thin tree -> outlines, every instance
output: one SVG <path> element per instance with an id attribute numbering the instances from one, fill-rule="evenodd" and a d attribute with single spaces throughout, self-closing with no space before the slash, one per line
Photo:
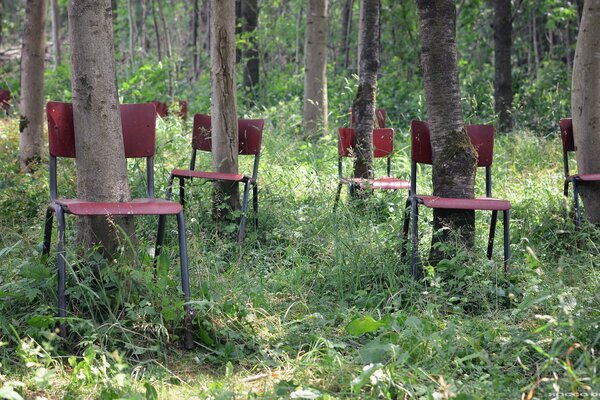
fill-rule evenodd
<path id="1" fill-rule="evenodd" d="M 60 11 L 58 3 L 58 0 L 51 0 L 52 29 L 52 34 L 54 62 L 54 66 L 55 70 L 60 64 L 61 60 L 61 54 L 60 31 Z"/>
<path id="2" fill-rule="evenodd" d="M 495 11 L 494 20 L 494 45 L 495 67 L 495 110 L 498 117 L 498 127 L 499 131 L 504 132 L 510 131 L 513 123 L 512 114 L 512 102 L 513 98 L 512 83 L 512 68 L 511 59 L 512 37 L 512 27 L 511 0 L 494 0 L 494 7 Z"/>
<path id="3" fill-rule="evenodd" d="M 73 111 L 76 140 L 77 197 L 84 200 L 114 202 L 130 200 L 130 196 L 123 142 L 116 82 L 112 13 L 106 11 L 111 9 L 111 0 L 70 0 L 69 5 L 69 31 L 71 46 L 71 80 L 73 95 Z M 121 219 L 113 217 L 110 221 L 103 217 L 78 218 L 78 241 L 88 248 L 97 243 L 102 244 L 104 250 L 110 254 L 116 250 L 118 233 L 115 224 L 120 225 L 128 235 L 133 235 L 133 221 L 131 217 Z"/>
<path id="4" fill-rule="evenodd" d="M 585 0 L 581 19 L 574 60 L 572 83 L 572 106 L 573 130 L 576 148 L 577 168 L 579 174 L 594 174 L 600 172 L 600 119 L 600 57 L 600 23 L 600 0 Z M 585 184 L 578 184 L 588 220 L 593 223 L 600 223 L 600 182 L 585 182 Z"/>
<path id="5" fill-rule="evenodd" d="M 236 71 L 235 67 L 236 53 L 235 18 L 235 0 L 211 0 L 211 29 L 214 34 L 211 44 L 212 88 L 212 167 L 215 172 L 238 173 L 238 140 L 236 90 Z M 231 211 L 240 209 L 239 190 L 238 184 L 224 181 L 216 181 L 214 188 L 214 215 L 218 218 L 224 217 Z"/>
<path id="6" fill-rule="evenodd" d="M 19 141 L 20 157 L 20 166 L 22 171 L 31 172 L 35 170 L 41 158 L 43 144 L 44 102 L 44 80 L 45 34 L 47 0 L 26 0 L 25 23 L 21 59 L 21 78 L 20 133 Z"/>
<path id="7" fill-rule="evenodd" d="M 199 21 L 200 15 L 199 4 L 199 0 L 193 0 L 193 6 L 191 19 L 190 23 L 191 31 L 191 35 L 190 42 L 189 46 L 191 50 L 191 63 L 192 67 L 191 76 L 191 80 L 195 81 L 197 78 L 199 73 L 198 44 L 198 39 Z"/>
<path id="8" fill-rule="evenodd" d="M 132 4 L 132 0 L 127 0 L 128 21 L 129 29 L 128 35 L 129 55 L 129 60 L 131 71 L 134 67 L 134 45 L 135 31 L 136 23 L 135 25 L 134 15 L 135 11 Z"/>
<path id="9" fill-rule="evenodd" d="M 327 124 L 328 109 L 326 68 L 327 62 L 327 36 L 328 0 L 308 0 L 305 40 L 305 48 L 304 106 L 303 116 L 304 124 L 304 135 L 308 138 L 314 137 L 320 127 L 325 128 Z"/>
<path id="10" fill-rule="evenodd" d="M 341 60 L 340 65 L 345 69 L 347 69 L 349 65 L 349 51 L 350 47 L 349 45 L 352 28 L 352 20 L 354 4 L 354 0 L 346 0 L 342 9 L 341 38 L 342 47 L 341 52 Z"/>
<path id="11" fill-rule="evenodd" d="M 247 36 L 248 42 L 243 48 L 242 53 L 242 58 L 245 62 L 244 74 L 243 77 L 243 87 L 251 91 L 254 90 L 259 81 L 259 69 L 258 46 L 255 34 L 258 21 L 258 4 L 257 0 L 241 0 L 241 8 L 242 24 L 241 29 L 243 34 Z"/>
<path id="12" fill-rule="evenodd" d="M 417 0 L 417 4 L 422 42 L 421 67 L 423 72 L 426 106 L 431 135 L 433 166 L 432 178 L 433 194 L 437 196 L 459 198 L 474 198 L 474 182 L 477 158 L 476 152 L 471 143 L 465 129 L 461 107 L 460 87 L 458 78 L 456 36 L 456 2 L 452 0 Z M 472 247 L 474 240 L 474 211 L 434 209 L 434 229 L 440 233 L 434 236 L 429 260 L 433 262 L 446 256 L 435 243 L 451 240 L 450 232 L 460 230 L 460 238 L 467 246 Z"/>
<path id="13" fill-rule="evenodd" d="M 154 2 L 156 0 L 151 0 L 151 3 L 150 3 L 154 29 L 156 38 L 157 54 L 159 62 L 162 61 L 162 58 L 161 43 L 159 31 L 158 22 L 156 15 L 155 5 Z"/>
<path id="14" fill-rule="evenodd" d="M 372 132 L 374 127 L 377 85 L 377 76 L 379 64 L 380 0 L 360 0 L 359 36 L 359 69 L 359 81 L 358 90 L 352 106 L 353 112 L 356 116 L 355 130 L 356 146 L 356 155 L 354 169 L 354 176 L 361 178 L 373 178 L 373 170 Z"/>

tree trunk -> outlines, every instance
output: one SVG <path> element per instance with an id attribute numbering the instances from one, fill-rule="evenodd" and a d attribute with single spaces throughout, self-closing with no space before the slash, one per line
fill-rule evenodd
<path id="1" fill-rule="evenodd" d="M 69 4 L 69 28 L 71 47 L 71 81 L 73 92 L 73 111 L 76 140 L 77 197 L 84 200 L 113 202 L 126 201 L 130 198 L 117 92 L 113 42 L 112 16 L 110 0 L 71 0 Z M 128 235 L 133 235 L 133 221 L 132 217 L 122 218 L 87 217 L 78 219 L 77 239 L 87 249 L 100 242 L 107 254 L 114 254 L 118 245 L 116 224 L 122 227 Z"/>
<path id="2" fill-rule="evenodd" d="M 34 171 L 39 163 L 43 146 L 44 98 L 44 69 L 46 12 L 47 0 L 26 0 L 25 23 L 21 59 L 21 75 L 20 140 L 19 144 L 20 152 L 20 166 L 22 171 L 30 172 Z"/>
<path id="3" fill-rule="evenodd" d="M 131 0 L 127 0 L 128 14 L 129 33 L 128 37 L 129 41 L 129 52 L 130 58 L 129 56 L 130 67 L 133 72 L 134 66 L 134 36 L 135 36 L 134 32 L 135 26 L 134 15 L 134 11 Z"/>
<path id="4" fill-rule="evenodd" d="M 201 31 L 203 34 L 203 40 L 202 45 L 198 54 L 198 64 L 201 68 L 205 65 L 202 61 L 202 56 L 203 52 L 207 57 L 207 61 L 210 59 L 211 45 L 211 13 L 211 0 L 204 0 L 201 13 Z M 210 62 L 206 61 L 206 66 L 208 66 Z"/>
<path id="5" fill-rule="evenodd" d="M 242 58 L 246 63 L 243 78 L 243 87 L 252 91 L 253 91 L 258 83 L 259 77 L 259 69 L 258 46 L 256 39 L 255 33 L 258 21 L 258 5 L 257 0 L 241 0 L 241 14 L 243 19 L 242 24 L 242 33 L 248 36 L 249 41 L 242 51 Z"/>
<path id="6" fill-rule="evenodd" d="M 193 0 L 193 11 L 191 25 L 191 40 L 190 44 L 192 63 L 192 67 L 191 80 L 194 81 L 197 79 L 199 70 L 198 63 L 198 40 L 199 18 L 200 11 L 199 10 L 199 0 Z"/>
<path id="7" fill-rule="evenodd" d="M 238 134 L 237 121 L 235 51 L 236 47 L 235 26 L 235 0 L 212 0 L 211 5 L 213 41 L 211 49 L 212 83 L 212 165 L 214 172 L 237 173 L 238 169 Z M 239 210 L 240 206 L 238 184 L 219 180 L 215 185 L 213 212 L 216 218 L 223 218 L 233 210 Z M 224 203 L 228 206 L 223 208 Z"/>
<path id="8" fill-rule="evenodd" d="M 162 4 L 162 0 L 157 0 L 159 12 L 159 15 L 163 29 L 165 39 L 166 43 L 166 55 L 168 59 L 167 67 L 168 77 L 168 93 L 171 100 L 173 100 L 173 79 L 172 66 L 174 62 L 172 58 L 172 48 L 170 36 L 163 10 Z"/>
<path id="9" fill-rule="evenodd" d="M 0 0 L 0 46 L 2 45 L 3 39 L 3 11 L 2 0 Z"/>
<path id="10" fill-rule="evenodd" d="M 148 53 L 150 47 L 149 45 L 149 41 L 146 34 L 147 7 L 146 0 L 141 1 L 142 12 L 142 16 L 139 29 L 140 29 L 141 47 L 142 50 L 141 55 L 141 61 L 143 65 L 144 60 Z"/>
<path id="11" fill-rule="evenodd" d="M 297 75 L 301 61 L 300 56 L 302 48 L 301 43 L 301 30 L 303 14 L 304 9 L 301 4 L 298 9 L 298 13 L 296 17 L 296 32 L 295 59 L 295 65 L 296 67 L 295 72 Z"/>
<path id="12" fill-rule="evenodd" d="M 356 117 L 355 129 L 356 155 L 354 169 L 354 176 L 362 178 L 373 178 L 373 166 L 372 133 L 374 126 L 377 84 L 377 77 L 379 62 L 379 52 L 380 0 L 361 0 L 360 5 L 359 36 L 359 82 L 357 94 L 352 106 L 352 110 Z"/>
<path id="13" fill-rule="evenodd" d="M 456 39 L 456 9 L 454 0 L 417 0 L 422 43 L 421 61 L 423 73 L 426 104 L 431 136 L 433 167 L 432 171 L 433 195 L 438 196 L 456 198 L 474 198 L 474 182 L 477 156 L 464 127 L 458 77 Z M 473 247 L 474 237 L 474 211 L 434 209 L 434 231 L 439 233 L 433 236 L 430 261 L 435 262 L 448 256 L 436 243 L 452 241 L 453 237 L 450 233 L 454 231 L 460 234 L 459 240 L 469 247 Z"/>
<path id="14" fill-rule="evenodd" d="M 160 37 L 157 18 L 156 15 L 155 5 L 154 2 L 156 0 L 151 0 L 151 9 L 153 21 L 153 25 L 155 33 L 156 38 L 157 54 L 159 62 L 163 61 L 162 60 L 161 42 Z"/>
<path id="15" fill-rule="evenodd" d="M 51 4 L 52 26 L 52 34 L 54 62 L 54 66 L 55 70 L 60 64 L 61 60 L 61 54 L 60 31 L 60 12 L 58 4 L 58 0 L 51 0 Z"/>
<path id="16" fill-rule="evenodd" d="M 600 51 L 600 0 L 585 0 L 583 10 L 577 42 L 573 69 L 572 96 L 572 107 L 573 129 L 576 148 L 577 168 L 579 174 L 591 174 L 600 172 L 600 109 L 600 59 L 598 55 Z M 587 182 L 578 184 L 583 201 L 588 220 L 593 223 L 600 223 L 600 182 Z"/>
<path id="17" fill-rule="evenodd" d="M 345 71 L 349 67 L 349 41 L 352 28 L 352 19 L 354 3 L 354 0 L 346 0 L 343 7 L 342 14 L 341 34 L 342 50 L 342 58 L 341 65 Z"/>
<path id="18" fill-rule="evenodd" d="M 328 0 L 308 0 L 308 6 L 305 37 L 305 66 L 304 89 L 304 113 L 303 111 L 305 138 L 312 138 L 321 129 L 326 129 L 328 109 L 326 68 L 327 62 L 327 36 Z"/>
<path id="19" fill-rule="evenodd" d="M 511 130 L 513 122 L 512 119 L 512 100 L 513 96 L 512 87 L 512 66 L 511 62 L 512 28 L 511 0 L 494 0 L 495 11 L 494 26 L 494 45 L 495 67 L 495 110 L 498 117 L 498 129 L 502 132 L 507 132 Z"/>

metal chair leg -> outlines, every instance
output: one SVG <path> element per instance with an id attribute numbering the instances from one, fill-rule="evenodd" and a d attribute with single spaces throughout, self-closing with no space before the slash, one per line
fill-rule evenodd
<path id="1" fill-rule="evenodd" d="M 498 210 L 492 210 L 492 213 L 490 227 L 489 237 L 488 241 L 487 258 L 490 259 L 492 258 L 493 249 L 494 245 L 495 234 L 497 219 Z"/>
<path id="2" fill-rule="evenodd" d="M 180 177 L 179 180 L 179 188 L 180 204 L 183 206 L 185 206 L 185 179 L 182 177 Z"/>
<path id="3" fill-rule="evenodd" d="M 57 291 L 57 305 L 59 318 L 66 318 L 66 298 L 65 294 L 66 282 L 65 253 L 64 247 L 65 223 L 64 213 L 61 207 L 58 207 L 56 211 L 57 215 L 58 230 L 57 251 L 58 286 Z M 59 335 L 66 338 L 66 325 L 62 321 L 58 323 Z"/>
<path id="4" fill-rule="evenodd" d="M 412 225 L 412 253 L 411 270 L 411 274 L 415 280 L 420 279 L 420 270 L 418 264 L 418 202 L 417 198 L 412 198 L 411 201 Z"/>
<path id="5" fill-rule="evenodd" d="M 568 197 L 568 191 L 569 181 L 565 179 L 564 184 L 563 193 L 565 197 Z"/>
<path id="6" fill-rule="evenodd" d="M 411 216 L 411 205 L 410 194 L 406 201 L 405 206 L 403 224 L 401 235 L 402 235 L 401 240 L 401 249 L 400 260 L 402 261 L 405 259 L 407 251 L 407 246 L 409 235 L 408 236 Z"/>
<path id="7" fill-rule="evenodd" d="M 194 315 L 190 303 L 191 298 L 189 280 L 189 273 L 185 227 L 185 223 L 183 211 L 181 211 L 177 216 L 180 261 L 182 289 L 184 293 L 184 298 L 185 302 L 184 307 L 185 314 L 184 321 L 184 327 L 185 331 L 184 342 L 185 349 L 189 350 L 194 348 L 192 325 Z"/>
<path id="8" fill-rule="evenodd" d="M 48 207 L 46 214 L 44 233 L 43 245 L 42 250 L 42 255 L 48 255 L 50 251 L 51 244 L 52 230 L 54 210 L 52 207 Z"/>
<path id="9" fill-rule="evenodd" d="M 505 210 L 503 213 L 504 240 L 504 268 L 505 274 L 508 272 L 510 259 L 511 256 L 510 251 L 510 210 Z"/>
<path id="10" fill-rule="evenodd" d="M 335 199 L 334 204 L 333 211 L 334 213 L 337 209 L 337 207 L 340 197 L 341 191 L 343 184 L 340 182 L 338 185 Z"/>
<path id="11" fill-rule="evenodd" d="M 170 175 L 168 181 L 166 196 L 167 201 L 172 199 L 172 189 L 173 185 L 174 177 L 173 175 Z"/>
<path id="12" fill-rule="evenodd" d="M 245 184 L 241 211 L 242 215 L 241 216 L 239 229 L 238 236 L 238 243 L 241 244 L 244 242 L 245 234 L 245 230 L 247 214 L 247 208 L 249 197 L 249 193 L 250 185 L 248 181 L 246 181 Z"/>
<path id="13" fill-rule="evenodd" d="M 164 244 L 164 239 L 166 220 L 166 215 L 160 215 L 159 218 L 158 225 L 156 242 L 155 249 L 154 259 L 153 263 L 155 268 L 156 269 L 158 262 L 159 257 L 161 253 L 163 242 Z"/>
<path id="14" fill-rule="evenodd" d="M 581 220 L 579 204 L 579 198 L 578 193 L 577 180 L 573 179 L 573 188 L 574 204 L 576 216 L 575 223 L 576 223 L 576 227 L 579 228 L 581 224 Z"/>
<path id="15" fill-rule="evenodd" d="M 253 196 L 252 200 L 253 200 L 254 221 L 255 229 L 258 229 L 258 187 L 256 183 L 254 183 L 253 187 L 252 185 L 253 191 Z"/>

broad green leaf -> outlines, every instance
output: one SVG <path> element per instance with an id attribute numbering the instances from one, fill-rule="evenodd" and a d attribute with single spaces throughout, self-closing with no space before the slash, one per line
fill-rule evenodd
<path id="1" fill-rule="evenodd" d="M 345 328 L 347 332 L 351 335 L 356 336 L 360 336 L 366 333 L 373 332 L 377 331 L 380 327 L 386 325 L 381 322 L 377 321 L 370 315 L 366 315 L 361 317 L 356 318 L 349 323 Z"/>

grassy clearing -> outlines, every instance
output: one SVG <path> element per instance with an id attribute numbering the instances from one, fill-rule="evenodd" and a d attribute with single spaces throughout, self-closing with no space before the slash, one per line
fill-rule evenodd
<path id="1" fill-rule="evenodd" d="M 249 224 L 246 243 L 241 249 L 234 244 L 235 224 L 216 226 L 210 218 L 208 185 L 195 184 L 188 192 L 187 222 L 197 349 L 186 353 L 180 347 L 182 296 L 179 287 L 175 234 L 168 235 L 170 242 L 154 280 L 150 253 L 157 221 L 147 217 L 137 221 L 136 257 L 109 263 L 94 257 L 84 263 L 71 244 L 69 251 L 70 338 L 63 342 L 52 332 L 55 298 L 54 259 L 40 261 L 44 205 L 48 199 L 45 169 L 31 176 L 18 174 L 17 120 L 0 120 L 0 202 L 2 206 L 0 246 L 3 267 L 0 271 L 0 397 L 93 398 L 405 398 L 548 398 L 556 393 L 599 393 L 600 297 L 598 293 L 600 231 L 589 225 L 576 233 L 562 191 L 560 140 L 519 131 L 497 139 L 493 194 L 513 202 L 511 230 L 512 272 L 507 278 L 502 272 L 502 237 L 499 233 L 493 261 L 484 258 L 489 213 L 477 214 L 477 251 L 471 255 L 462 253 L 429 272 L 425 283 L 415 283 L 399 258 L 399 241 L 405 193 L 378 194 L 365 205 L 349 204 L 345 192 L 337 214 L 331 213 L 336 183 L 336 141 L 330 132 L 315 144 L 295 140 L 298 123 L 286 110 L 270 109 L 259 112 L 268 119 L 260 171 L 259 228 Z M 174 120 L 159 123 L 156 191 L 163 194 L 169 169 L 188 164 L 190 138 Z M 398 128 L 394 174 L 408 178 L 409 174 L 407 126 Z M 427 251 L 430 214 L 424 211 L 422 251 Z M 418 186 L 426 193 L 429 178 L 424 170 Z M 144 189 L 142 181 L 132 180 L 133 192 Z M 101 274 L 91 272 L 96 264 L 104 265 Z M 72 180 L 72 168 L 62 178 Z"/>

